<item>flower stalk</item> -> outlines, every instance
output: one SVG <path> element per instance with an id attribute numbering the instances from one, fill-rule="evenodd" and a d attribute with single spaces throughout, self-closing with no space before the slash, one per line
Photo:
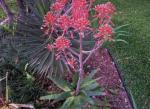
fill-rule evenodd
<path id="1" fill-rule="evenodd" d="M 56 1 L 52 6 L 50 9 L 52 10 L 47 13 L 44 18 L 43 22 L 42 29 L 45 34 L 50 34 L 49 38 L 53 37 L 54 40 L 54 41 L 51 45 L 51 42 L 47 47 L 50 51 L 55 50 L 56 52 L 56 58 L 62 60 L 64 63 L 67 69 L 70 74 L 74 74 L 77 70 L 79 72 L 79 76 L 78 80 L 76 84 L 75 95 L 78 95 L 81 89 L 81 84 L 84 78 L 84 67 L 83 67 L 94 53 L 102 46 L 105 41 L 111 41 L 112 37 L 113 31 L 111 20 L 111 16 L 115 13 L 115 8 L 111 2 L 108 2 L 103 4 L 97 5 L 93 8 L 91 8 L 92 4 L 95 0 L 90 0 L 88 3 L 87 0 L 73 0 L 68 4 L 66 4 L 70 2 L 67 0 L 61 0 L 57 1 L 57 0 Z M 91 50 L 85 51 L 83 48 L 83 39 L 88 38 L 86 37 L 91 36 L 95 39 L 95 44 Z M 95 12 L 95 15 L 93 17 L 94 21 L 96 18 L 98 21 L 98 28 L 92 28 L 91 23 L 89 19 L 90 14 L 88 13 L 92 10 L 96 11 Z M 53 33 L 57 35 L 57 38 L 55 35 L 53 36 Z M 64 6 L 68 6 L 69 5 L 68 9 Z M 75 42 L 77 43 L 73 43 L 73 41 Z M 86 32 L 89 31 L 90 29 L 90 32 Z M 63 10 L 64 12 L 61 11 Z M 92 35 L 91 33 L 92 30 Z"/>
<path id="2" fill-rule="evenodd" d="M 79 61 L 80 66 L 79 71 L 79 78 L 77 84 L 76 90 L 76 94 L 77 96 L 80 91 L 80 85 L 83 79 L 84 72 L 83 65 L 83 40 L 84 34 L 82 31 L 80 34 L 80 48 Z"/>

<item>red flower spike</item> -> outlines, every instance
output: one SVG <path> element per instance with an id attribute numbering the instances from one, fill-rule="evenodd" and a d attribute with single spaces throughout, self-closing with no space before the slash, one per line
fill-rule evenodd
<path id="1" fill-rule="evenodd" d="M 71 19 L 67 16 L 63 15 L 59 17 L 58 22 L 60 28 L 66 30 L 70 27 L 71 23 Z"/>
<path id="2" fill-rule="evenodd" d="M 72 18 L 74 19 L 87 18 L 88 18 L 89 14 L 88 13 L 87 4 L 86 0 L 74 0 L 72 4 Z"/>
<path id="3" fill-rule="evenodd" d="M 78 19 L 82 18 L 87 19 L 89 17 L 89 13 L 87 9 L 85 8 L 86 9 L 83 8 L 81 9 L 72 9 L 72 18 L 74 19 Z"/>
<path id="4" fill-rule="evenodd" d="M 64 5 L 60 3 L 56 2 L 56 3 L 52 5 L 52 9 L 55 11 L 59 11 L 63 9 Z"/>
<path id="5" fill-rule="evenodd" d="M 99 28 L 99 30 L 98 34 L 95 35 L 95 38 L 103 38 L 109 36 L 111 36 L 113 34 L 113 30 L 112 27 L 111 27 L 107 24 L 105 24 L 105 25 Z"/>
<path id="6" fill-rule="evenodd" d="M 70 47 L 70 40 L 66 38 L 61 36 L 62 37 L 58 37 L 55 42 L 54 44 L 56 49 L 59 51 L 64 51 L 65 49 Z"/>
<path id="7" fill-rule="evenodd" d="M 52 5 L 52 9 L 55 11 L 59 11 L 63 9 L 68 0 L 58 0 Z"/>
<path id="8" fill-rule="evenodd" d="M 54 24 L 56 20 L 56 16 L 50 12 L 48 12 L 44 17 L 44 25 L 46 26 L 50 25 L 54 25 Z"/>
<path id="9" fill-rule="evenodd" d="M 111 2 L 107 2 L 106 5 L 110 8 L 108 9 L 112 12 L 109 13 L 113 14 L 116 10 L 116 8 Z"/>
<path id="10" fill-rule="evenodd" d="M 57 0 L 57 2 L 60 2 L 61 4 L 65 4 L 69 1 L 67 0 Z"/>
<path id="11" fill-rule="evenodd" d="M 87 29 L 90 24 L 90 21 L 89 20 L 84 18 L 79 18 L 81 19 L 73 19 L 72 23 L 73 21 L 73 27 L 78 30 L 82 31 L 86 29 Z"/>
<path id="12" fill-rule="evenodd" d="M 114 13 L 116 9 L 114 5 L 110 2 L 106 2 L 108 3 L 102 4 L 95 6 L 95 11 L 99 14 L 95 15 L 100 18 L 104 18 L 108 19 L 113 13 L 114 15 Z"/>
<path id="13" fill-rule="evenodd" d="M 80 8 L 81 6 L 81 8 L 86 6 L 87 4 L 86 0 L 73 0 L 73 1 L 72 5 L 73 9 Z"/>

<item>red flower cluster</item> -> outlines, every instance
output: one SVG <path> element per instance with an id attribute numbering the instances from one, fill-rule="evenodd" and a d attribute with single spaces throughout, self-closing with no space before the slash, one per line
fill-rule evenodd
<path id="1" fill-rule="evenodd" d="M 79 8 L 75 9 L 72 9 L 72 18 L 74 19 L 78 19 L 83 18 L 88 19 L 89 15 L 88 10 L 83 8 L 81 9 L 82 8 L 77 9 Z"/>
<path id="2" fill-rule="evenodd" d="M 110 36 L 113 34 L 113 30 L 112 27 L 111 27 L 107 24 L 105 24 L 105 25 L 99 28 L 99 32 L 95 35 L 95 38 L 102 38 Z"/>
<path id="3" fill-rule="evenodd" d="M 56 16 L 50 12 L 48 12 L 44 17 L 44 24 L 45 26 L 54 25 L 54 24 L 56 20 Z"/>
<path id="4" fill-rule="evenodd" d="M 56 0 L 56 2 L 52 5 L 52 9 L 55 11 L 59 11 L 63 9 L 68 0 Z"/>
<path id="5" fill-rule="evenodd" d="M 72 3 L 72 19 L 73 27 L 78 30 L 82 31 L 87 28 L 90 24 L 89 20 L 88 19 L 89 15 L 87 7 L 87 3 L 86 0 L 74 0 Z"/>
<path id="6" fill-rule="evenodd" d="M 57 38 L 54 44 L 56 49 L 58 50 L 56 51 L 64 51 L 65 49 L 70 47 L 70 40 L 64 37 L 61 36 Z"/>
<path id="7" fill-rule="evenodd" d="M 79 18 L 81 19 L 74 19 L 73 22 L 73 27 L 78 30 L 82 31 L 86 29 L 89 24 L 90 26 L 90 24 L 89 20 L 84 18 Z"/>
<path id="8" fill-rule="evenodd" d="M 86 6 L 87 4 L 86 0 L 73 0 L 72 4 L 72 8 L 75 9 L 82 8 Z"/>
<path id="9" fill-rule="evenodd" d="M 60 16 L 58 20 L 58 24 L 60 28 L 65 30 L 66 31 L 71 25 L 71 19 L 67 16 L 64 15 Z"/>
<path id="10" fill-rule="evenodd" d="M 115 6 L 110 2 L 106 2 L 108 3 L 102 4 L 95 6 L 95 10 L 97 13 L 96 17 L 97 17 L 103 20 L 109 20 L 110 19 L 112 14 L 114 14 L 115 10 L 116 10 Z M 102 22 L 103 21 L 99 22 L 102 23 Z"/>
<path id="11" fill-rule="evenodd" d="M 51 51 L 54 48 L 58 50 L 56 51 L 64 51 L 65 49 L 70 47 L 70 40 L 64 37 L 68 29 L 68 28 L 72 27 L 76 30 L 78 31 L 82 31 L 82 32 L 86 29 L 88 29 L 90 25 L 90 21 L 88 20 L 89 16 L 89 12 L 87 0 L 72 0 L 71 7 L 70 6 L 71 12 L 72 13 L 61 15 L 62 14 L 57 14 L 57 11 L 59 11 L 63 9 L 68 0 L 56 0 L 56 1 L 52 6 L 53 12 L 50 12 L 50 11 L 45 15 L 44 20 L 43 30 L 48 34 L 51 32 L 55 31 L 55 28 L 59 28 L 64 31 L 63 32 L 62 36 L 57 38 L 54 44 L 49 44 L 47 45 L 47 49 Z M 95 6 L 94 10 L 96 11 L 96 15 L 95 15 L 99 20 L 99 24 L 100 26 L 98 32 L 94 37 L 99 39 L 101 38 L 105 38 L 109 36 L 112 36 L 113 32 L 113 30 L 111 26 L 110 25 L 111 17 L 114 13 L 116 9 L 112 3 L 111 2 L 107 2 L 107 3 Z M 96 0 L 89 0 L 90 4 L 94 2 Z M 70 37 L 73 37 L 73 34 L 71 34 L 72 36 Z M 51 27 L 53 28 L 50 28 Z"/>
<path id="12" fill-rule="evenodd" d="M 52 51 L 53 48 L 54 50 L 54 48 L 58 50 L 56 51 L 64 51 L 65 49 L 70 47 L 70 40 L 64 37 L 61 36 L 56 39 L 54 44 L 47 44 L 46 48 L 50 51 Z"/>
<path id="13" fill-rule="evenodd" d="M 54 30 L 52 29 L 54 26 L 57 19 L 57 18 L 53 13 L 49 11 L 44 17 L 43 24 L 41 27 L 41 30 L 44 31 L 44 32 L 46 35 L 50 33 L 50 32 Z"/>

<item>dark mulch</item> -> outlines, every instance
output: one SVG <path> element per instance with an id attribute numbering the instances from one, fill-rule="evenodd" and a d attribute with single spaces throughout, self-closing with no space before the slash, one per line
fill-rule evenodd
<path id="1" fill-rule="evenodd" d="M 92 56 L 88 63 L 91 68 L 98 68 L 101 70 L 97 73 L 96 77 L 98 78 L 99 76 L 100 78 L 98 81 L 101 86 L 104 87 L 108 101 L 110 104 L 111 109 L 132 109 L 128 95 L 124 87 L 123 88 L 123 84 L 119 75 L 120 71 L 119 73 L 107 49 L 101 49 Z"/>

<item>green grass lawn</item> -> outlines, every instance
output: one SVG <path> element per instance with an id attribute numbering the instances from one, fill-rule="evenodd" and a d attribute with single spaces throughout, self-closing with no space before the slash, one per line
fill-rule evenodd
<path id="1" fill-rule="evenodd" d="M 130 24 L 126 29 L 130 34 L 130 36 L 126 36 L 122 37 L 121 38 L 125 40 L 129 43 L 128 45 L 121 43 L 115 43 L 111 49 L 112 52 L 114 56 L 116 56 L 117 61 L 126 81 L 126 83 L 128 87 L 131 91 L 137 104 L 138 109 L 150 109 L 150 0 L 103 0 L 104 1 L 112 1 L 117 7 L 118 11 L 117 13 L 118 13 L 114 19 L 115 24 L 117 25 Z M 97 2 L 101 2 L 102 0 L 97 0 Z"/>

